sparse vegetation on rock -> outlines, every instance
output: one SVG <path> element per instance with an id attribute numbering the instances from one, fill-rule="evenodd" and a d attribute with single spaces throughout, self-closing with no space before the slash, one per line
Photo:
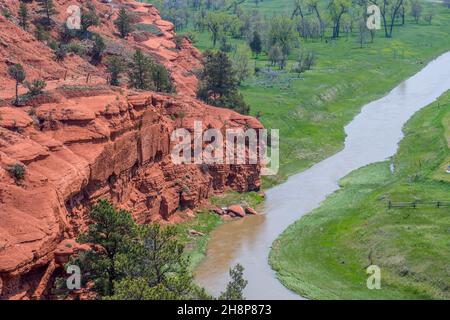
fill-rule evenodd
<path id="1" fill-rule="evenodd" d="M 56 48 L 54 53 L 55 55 L 55 60 L 58 61 L 63 61 L 65 58 L 67 54 L 67 48 L 61 43 L 59 44 L 58 44 Z"/>
<path id="2" fill-rule="evenodd" d="M 169 92 L 173 91 L 170 75 L 166 68 L 162 65 L 157 64 L 153 62 L 152 58 L 146 55 L 139 49 L 137 49 L 129 66 L 129 81 L 131 86 L 137 89 L 146 90 L 154 90 L 160 92 Z"/>
<path id="3" fill-rule="evenodd" d="M 15 99 L 14 103 L 16 106 L 19 105 L 19 99 L 18 86 L 25 80 L 26 76 L 25 70 L 21 64 L 16 64 L 9 67 L 8 72 L 9 76 L 15 80 Z"/>
<path id="4" fill-rule="evenodd" d="M 44 18 L 43 21 L 47 26 L 51 25 L 52 21 L 52 16 L 58 13 L 55 7 L 53 0 L 36 0 L 40 7 L 38 11 L 38 13 L 42 14 Z"/>
<path id="5" fill-rule="evenodd" d="M 103 39 L 100 35 L 95 35 L 94 41 L 91 52 L 91 59 L 92 63 L 96 64 L 100 63 L 102 59 L 103 53 L 106 47 L 106 45 Z"/>
<path id="6" fill-rule="evenodd" d="M 8 170 L 11 176 L 15 179 L 16 183 L 19 183 L 24 179 L 25 175 L 25 166 L 19 163 L 16 163 L 8 168 Z"/>
<path id="7" fill-rule="evenodd" d="M 21 2 L 19 6 L 19 22 L 21 27 L 25 30 L 27 30 L 28 26 L 28 22 L 29 18 L 28 10 L 27 6 L 25 2 Z"/>
<path id="8" fill-rule="evenodd" d="M 107 68 L 108 71 L 110 76 L 109 79 L 109 84 L 114 86 L 118 86 L 120 83 L 119 79 L 122 72 L 124 72 L 125 68 L 125 64 L 122 58 L 118 56 L 110 56 L 106 62 Z"/>
<path id="9" fill-rule="evenodd" d="M 124 38 L 131 32 L 131 25 L 130 18 L 125 8 L 121 8 L 119 12 L 118 18 L 113 22 L 116 26 L 118 30 L 121 37 Z"/>
<path id="10" fill-rule="evenodd" d="M 31 96 L 35 96 L 43 93 L 43 91 L 45 88 L 47 84 L 46 83 L 43 79 L 36 79 L 30 82 L 26 81 L 24 83 L 25 87 L 29 90 L 27 94 Z"/>

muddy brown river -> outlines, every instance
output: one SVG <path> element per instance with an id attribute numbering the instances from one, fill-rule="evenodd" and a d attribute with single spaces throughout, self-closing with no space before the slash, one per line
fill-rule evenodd
<path id="1" fill-rule="evenodd" d="M 418 73 L 400 84 L 384 97 L 364 106 L 361 112 L 345 127 L 346 137 L 344 150 L 324 160 L 305 171 L 290 177 L 288 181 L 267 191 L 266 203 L 263 214 L 256 216 L 249 216 L 243 219 L 223 224 L 213 231 L 208 245 L 206 257 L 195 271 L 196 281 L 211 293 L 217 295 L 225 286 L 229 280 L 228 269 L 238 262 L 245 267 L 245 278 L 249 281 L 244 293 L 247 299 L 301 299 L 301 297 L 284 287 L 277 279 L 275 273 L 268 264 L 268 256 L 273 242 L 286 228 L 303 215 L 318 207 L 325 198 L 339 188 L 337 181 L 354 170 L 369 164 L 385 160 L 394 155 L 403 136 L 402 127 L 414 113 L 431 103 L 450 88 L 450 52 L 447 52 L 428 64 Z"/>

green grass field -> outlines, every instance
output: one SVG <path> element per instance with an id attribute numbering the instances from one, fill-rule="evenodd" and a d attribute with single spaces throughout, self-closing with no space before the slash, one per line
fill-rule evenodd
<path id="1" fill-rule="evenodd" d="M 313 299 L 450 299 L 450 208 L 421 207 L 417 208 L 388 209 L 388 200 L 399 202 L 420 200 L 425 201 L 450 200 L 449 174 L 445 173 L 442 163 L 450 158 L 449 142 L 450 118 L 450 92 L 440 98 L 439 103 L 434 103 L 416 114 L 404 128 L 405 136 L 394 159 L 395 171 L 391 173 L 388 162 L 373 164 L 355 171 L 340 181 L 342 188 L 326 200 L 320 208 L 305 216 L 287 229 L 274 244 L 270 257 L 270 262 L 282 283 L 296 292 Z M 373 264 L 381 267 L 381 290 L 369 290 L 366 286 L 366 267 Z"/>
<path id="2" fill-rule="evenodd" d="M 429 107 L 408 123 L 408 134 L 396 159 L 400 171 L 391 176 L 388 163 L 380 163 L 358 170 L 342 180 L 343 190 L 333 196 L 320 208 L 291 226 L 274 245 L 270 260 L 280 279 L 286 286 L 310 298 L 381 298 L 449 298 L 449 238 L 450 223 L 448 210 L 408 210 L 386 211 L 386 200 L 413 201 L 412 196 L 419 199 L 448 198 L 448 185 L 440 181 L 450 182 L 449 176 L 443 171 L 450 159 L 447 149 L 442 154 L 437 152 L 444 141 L 441 121 L 450 121 L 445 115 L 446 108 Z M 367 43 L 360 49 L 355 33 L 335 40 L 300 41 L 300 46 L 291 52 L 286 71 L 270 81 L 262 72 L 242 83 L 241 91 L 251 107 L 251 115 L 259 115 L 265 127 L 280 130 L 280 170 L 279 175 L 263 179 L 265 188 L 283 181 L 290 175 L 301 171 L 342 149 L 345 136 L 343 128 L 360 110 L 363 105 L 382 96 L 402 81 L 420 70 L 429 61 L 450 49 L 450 10 L 437 3 L 423 2 L 424 13 L 434 13 L 431 26 L 422 21 L 418 25 L 413 22 L 408 11 L 406 26 L 395 26 L 392 40 L 384 38 L 382 29 L 378 31 L 373 43 Z M 246 10 L 257 10 L 266 16 L 292 12 L 292 0 L 265 0 L 256 7 L 252 1 L 247 1 L 241 6 Z M 315 52 L 318 60 L 314 69 L 302 74 L 300 78 L 289 72 L 297 56 L 302 50 Z M 365 268 L 369 264 L 369 257 L 382 267 L 382 290 L 367 290 Z M 195 265 L 202 257 L 208 241 L 206 236 L 196 239 L 185 239 Z M 208 32 L 199 33 L 189 27 L 177 33 L 195 33 L 195 46 L 203 51 L 213 48 Z M 269 63 L 266 54 L 251 60 L 258 69 L 266 69 Z M 208 224 L 207 233 L 220 223 L 209 219 L 196 221 L 197 225 Z M 215 202 L 219 205 L 228 201 L 240 201 L 240 196 L 232 195 Z M 410 131 L 415 127 L 428 131 L 419 137 Z M 411 139 L 421 139 L 421 149 L 413 149 Z M 229 38 L 232 45 L 244 45 L 244 40 Z M 416 160 L 436 154 L 434 159 L 420 162 Z"/>
<path id="3" fill-rule="evenodd" d="M 316 67 L 299 78 L 289 72 L 282 74 L 274 81 L 269 81 L 261 75 L 252 78 L 242 85 L 241 90 L 250 106 L 252 115 L 260 114 L 262 123 L 268 128 L 279 129 L 281 146 L 279 175 L 264 179 L 264 187 L 279 183 L 291 175 L 307 168 L 341 149 L 345 138 L 343 128 L 360 110 L 363 105 L 383 95 L 403 80 L 420 70 L 431 59 L 450 49 L 450 9 L 444 7 L 440 4 L 424 3 L 424 12 L 434 12 L 433 23 L 429 25 L 422 21 L 417 25 L 407 16 L 406 26 L 395 26 L 392 40 L 384 38 L 382 30 L 377 31 L 374 43 L 368 43 L 361 49 L 357 43 L 356 34 L 352 34 L 348 38 L 344 35 L 336 41 L 300 41 L 300 47 L 294 50 L 289 58 L 287 70 L 289 70 L 301 50 L 309 50 L 315 52 L 318 58 Z M 267 0 L 258 4 L 257 9 L 265 15 L 290 13 L 293 5 L 291 0 Z M 208 32 L 200 33 L 188 28 L 179 32 L 194 32 L 196 37 L 196 46 L 202 50 L 211 49 L 212 45 Z M 267 56 L 263 54 L 257 59 L 252 60 L 260 69 L 268 66 Z M 252 10 L 256 8 L 252 1 L 248 1 L 243 4 L 244 9 Z M 243 44 L 244 40 L 232 39 L 233 44 Z"/>

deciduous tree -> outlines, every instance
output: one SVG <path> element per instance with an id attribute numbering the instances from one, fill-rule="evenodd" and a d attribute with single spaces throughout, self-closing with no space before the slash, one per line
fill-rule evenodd
<path id="1" fill-rule="evenodd" d="M 343 15 L 348 12 L 350 6 L 350 2 L 347 0 L 331 0 L 329 4 L 328 5 L 328 9 L 330 16 L 331 19 L 333 23 L 333 32 L 332 37 L 334 38 L 338 38 L 340 34 L 341 20 Z"/>
<path id="2" fill-rule="evenodd" d="M 422 7 L 421 3 L 417 0 L 416 0 L 411 3 L 411 14 L 414 19 L 416 23 L 419 23 L 419 20 L 421 16 L 422 12 Z"/>
<path id="3" fill-rule="evenodd" d="M 383 22 L 385 33 L 385 38 L 392 38 L 393 29 L 395 22 L 395 20 L 402 6 L 403 6 L 404 0 L 369 0 L 370 3 L 377 5 L 380 9 L 380 11 Z"/>

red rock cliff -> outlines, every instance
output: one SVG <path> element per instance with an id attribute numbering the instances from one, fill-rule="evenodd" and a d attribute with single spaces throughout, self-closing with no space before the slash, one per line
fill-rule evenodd
<path id="1" fill-rule="evenodd" d="M 170 134 L 177 127 L 192 129 L 194 121 L 202 121 L 204 128 L 254 127 L 261 128 L 260 123 L 253 118 L 203 104 L 194 98 L 197 81 L 192 71 L 201 66 L 201 54 L 185 39 L 181 49 L 175 49 L 173 25 L 160 19 L 158 11 L 152 6 L 128 1 L 114 1 L 109 5 L 94 1 L 103 23 L 95 29 L 108 40 L 107 51 L 124 50 L 140 47 L 171 70 L 177 89 L 177 95 L 163 95 L 150 92 L 134 92 L 124 88 L 107 87 L 104 66 L 94 66 L 77 56 L 69 56 L 62 62 L 54 62 L 52 50 L 18 27 L 15 21 L 0 17 L 0 298 L 7 299 L 41 298 L 45 293 L 55 266 L 55 251 L 63 240 L 74 238 L 86 225 L 88 208 L 100 198 L 107 198 L 119 207 L 129 210 L 138 224 L 161 220 L 174 222 L 180 219 L 183 210 L 190 212 L 211 195 L 230 189 L 241 191 L 256 190 L 260 188 L 259 165 L 221 166 L 174 165 L 170 158 Z M 7 67 L 14 63 L 21 63 L 25 68 L 28 79 L 45 78 L 48 84 L 46 93 L 30 101 L 26 106 L 14 107 L 9 103 L 14 93 L 14 83 L 7 77 Z M 114 35 L 112 22 L 120 4 L 128 5 L 140 22 L 158 26 L 161 31 L 160 35 L 134 33 L 124 41 Z M 18 162 L 26 167 L 25 179 L 18 184 L 7 169 Z M 85 1 L 57 1 L 59 14 L 54 21 L 61 23 L 65 18 L 65 6 Z M 14 13 L 18 11 L 16 2 L 1 3 Z"/>

